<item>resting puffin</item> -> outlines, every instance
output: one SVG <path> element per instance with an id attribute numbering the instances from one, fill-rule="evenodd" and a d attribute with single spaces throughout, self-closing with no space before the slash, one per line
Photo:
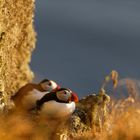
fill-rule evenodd
<path id="1" fill-rule="evenodd" d="M 74 112 L 76 105 L 76 104 L 78 101 L 78 96 L 73 92 L 69 89 L 63 88 L 61 88 L 55 92 L 51 92 L 45 95 L 39 100 L 36 103 L 36 107 L 39 114 L 39 116 L 43 117 L 44 118 L 60 118 L 65 117 L 70 115 Z"/>
<path id="2" fill-rule="evenodd" d="M 56 84 L 57 83 L 51 80 L 45 79 L 43 80 L 38 84 L 30 83 L 29 83 L 24 86 L 20 89 L 19 90 L 12 98 L 14 102 L 17 109 L 19 108 L 21 110 L 27 111 L 35 107 L 36 103 L 36 101 L 40 99 L 47 93 L 58 90 L 59 89 L 61 88 Z"/>

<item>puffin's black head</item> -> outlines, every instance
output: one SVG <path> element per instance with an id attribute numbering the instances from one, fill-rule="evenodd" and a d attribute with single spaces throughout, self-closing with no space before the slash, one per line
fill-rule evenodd
<path id="1" fill-rule="evenodd" d="M 71 89 L 66 88 L 62 88 L 58 90 L 57 90 L 56 94 L 58 99 L 59 98 L 61 100 L 69 102 L 73 102 L 77 103 L 79 100 L 77 94 L 70 90 Z"/>
<path id="2" fill-rule="evenodd" d="M 69 89 L 63 88 L 58 89 L 56 92 L 52 92 L 48 93 L 41 98 L 41 99 L 36 102 L 36 105 L 39 110 L 41 106 L 46 102 L 53 100 L 60 103 L 68 103 L 73 100 L 71 100 L 73 96 L 73 95 L 71 90 Z"/>
<path id="3" fill-rule="evenodd" d="M 49 92 L 54 91 L 60 88 L 57 84 L 57 83 L 53 81 L 48 79 L 43 79 L 45 80 L 42 80 L 39 84 L 42 88 L 44 91 L 48 91 Z"/>
<path id="4" fill-rule="evenodd" d="M 72 94 L 72 91 L 70 89 L 64 88 L 60 88 L 60 89 L 56 91 L 56 96 L 58 99 L 59 100 L 65 102 L 69 102 L 71 98 Z"/>

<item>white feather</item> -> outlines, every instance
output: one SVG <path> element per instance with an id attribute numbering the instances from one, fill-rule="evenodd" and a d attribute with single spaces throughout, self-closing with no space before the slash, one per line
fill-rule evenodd
<path id="1" fill-rule="evenodd" d="M 65 117 L 72 114 L 74 112 L 75 108 L 75 104 L 74 102 L 66 103 L 59 103 L 55 101 L 47 101 L 49 102 L 45 102 L 43 105 L 41 109 L 40 114 L 42 117 L 53 117 L 51 118 Z"/>

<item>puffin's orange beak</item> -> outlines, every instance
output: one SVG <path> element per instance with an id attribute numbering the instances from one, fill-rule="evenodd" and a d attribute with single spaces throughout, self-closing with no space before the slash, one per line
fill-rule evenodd
<path id="1" fill-rule="evenodd" d="M 76 104 L 79 100 L 77 94 L 73 92 L 71 97 L 70 101 L 74 101 Z"/>

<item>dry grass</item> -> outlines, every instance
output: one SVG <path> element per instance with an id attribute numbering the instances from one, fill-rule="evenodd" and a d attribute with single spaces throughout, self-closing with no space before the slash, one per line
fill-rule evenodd
<path id="1" fill-rule="evenodd" d="M 117 101 L 113 101 L 111 102 L 109 107 L 110 109 L 110 113 L 109 113 L 107 121 L 103 127 L 102 131 L 98 132 L 94 130 L 91 130 L 87 132 L 82 134 L 75 138 L 75 140 L 116 140 L 140 140 L 140 123 L 139 125 L 140 119 L 140 103 L 138 95 L 138 90 L 136 87 L 136 83 L 129 79 L 126 79 L 126 85 L 128 92 L 129 96 L 125 99 L 121 99 Z"/>
<path id="2" fill-rule="evenodd" d="M 105 129 L 107 128 L 103 129 L 101 132 L 95 132 L 95 130 L 91 130 L 87 132 L 85 132 L 81 135 L 82 134 L 72 139 L 77 140 L 111 140 L 140 140 L 140 123 L 139 125 L 140 119 L 140 109 L 132 107 L 128 107 L 124 112 L 124 109 L 121 113 L 120 110 L 117 110 L 113 109 L 113 111 L 110 115 L 108 119 L 107 127 L 109 128 Z"/>
<path id="3" fill-rule="evenodd" d="M 140 124 L 139 126 L 140 118 L 140 104 L 138 96 L 137 92 L 138 93 L 139 92 L 135 85 L 135 83 L 130 80 L 126 80 L 126 86 L 129 94 L 128 98 L 115 101 L 112 100 L 108 108 L 109 111 L 108 116 L 105 123 L 104 123 L 100 129 L 95 128 L 94 126 L 89 130 L 82 133 L 76 134 L 75 137 L 71 137 L 71 132 L 67 131 L 67 127 L 64 122 L 66 121 L 62 120 L 40 120 L 39 116 L 38 115 L 15 112 L 10 112 L 7 114 L 1 115 L 0 122 L 0 139 L 5 140 L 12 140 L 10 139 L 17 140 L 64 140 L 140 140 Z M 115 86 L 117 85 L 114 82 Z"/>

